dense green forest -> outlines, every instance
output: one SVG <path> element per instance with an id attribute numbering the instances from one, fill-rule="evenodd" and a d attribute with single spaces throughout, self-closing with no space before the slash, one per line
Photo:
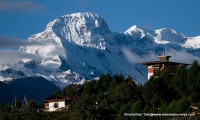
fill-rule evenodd
<path id="1" fill-rule="evenodd" d="M 43 120 L 50 119 L 58 119 L 87 120 L 104 120 L 112 119 L 121 120 L 138 120 L 142 119 L 144 120 L 149 119 L 156 120 L 165 119 L 167 120 L 175 117 L 163 117 L 165 116 L 157 117 L 152 117 L 138 116 L 136 117 L 124 116 L 124 113 L 186 113 L 199 112 L 199 110 L 192 109 L 191 106 L 200 108 L 200 66 L 197 61 L 194 61 L 192 65 L 188 69 L 185 65 L 180 65 L 175 74 L 171 74 L 170 69 L 166 69 L 160 73 L 155 76 L 153 76 L 143 85 L 137 84 L 130 76 L 124 77 L 121 75 L 116 75 L 112 76 L 108 74 L 102 74 L 99 80 L 95 80 L 87 81 L 81 85 L 77 85 L 73 84 L 65 87 L 62 91 L 58 91 L 56 94 L 67 96 L 74 96 L 76 99 L 72 103 L 68 111 L 62 112 L 30 112 L 32 108 L 38 108 L 40 107 L 37 102 L 33 101 L 28 101 L 31 103 L 27 106 L 25 111 L 13 111 L 9 105 L 1 106 L 0 119 L 20 119 L 39 119 Z M 195 116 L 195 119 L 200 119 L 200 116 Z M 179 117 L 181 118 L 185 119 L 185 117 Z"/>

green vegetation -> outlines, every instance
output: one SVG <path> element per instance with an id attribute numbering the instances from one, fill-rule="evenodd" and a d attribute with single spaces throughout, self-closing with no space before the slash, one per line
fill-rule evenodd
<path id="1" fill-rule="evenodd" d="M 34 120 L 39 119 L 43 120 L 52 119 L 52 120 L 57 119 L 62 120 L 66 119 L 81 120 L 94 120 L 92 119 L 101 120 L 114 119 L 119 120 L 123 119 L 128 120 L 150 119 L 154 120 L 163 118 L 167 120 L 173 117 L 136 117 L 124 116 L 124 113 L 186 113 L 199 112 L 199 110 L 194 110 L 189 107 L 192 106 L 200 108 L 200 66 L 195 60 L 189 69 L 188 69 L 183 65 L 180 66 L 175 74 L 171 74 L 170 69 L 167 69 L 155 76 L 152 76 L 143 86 L 134 82 L 134 80 L 129 76 L 125 78 L 121 75 L 115 75 L 113 76 L 102 74 L 99 80 L 94 80 L 88 81 L 81 85 L 75 85 L 73 84 L 65 87 L 62 91 L 57 94 L 72 96 L 77 97 L 72 103 L 69 110 L 64 112 L 31 112 L 30 108 L 39 108 L 38 104 L 32 100 L 26 108 L 27 110 L 22 112 L 18 111 L 13 112 L 9 105 L 5 105 L 1 107 L 0 119 L 6 120 L 9 119 L 32 119 Z M 200 119 L 197 115 L 196 119 Z"/>

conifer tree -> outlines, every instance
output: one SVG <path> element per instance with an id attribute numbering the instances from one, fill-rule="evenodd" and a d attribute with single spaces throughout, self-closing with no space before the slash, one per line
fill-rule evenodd
<path id="1" fill-rule="evenodd" d="M 173 76 L 170 71 L 170 69 L 166 69 L 163 71 L 162 72 L 160 76 L 161 80 L 163 83 L 163 97 L 168 103 L 172 101 L 176 96 L 177 92 L 175 91 L 172 83 L 174 82 L 172 80 Z"/>
<path id="2" fill-rule="evenodd" d="M 178 113 L 182 113 L 188 111 L 190 106 L 190 103 L 188 99 L 184 98 L 183 98 L 179 100 L 176 105 L 174 109 L 175 111 L 174 112 Z"/>
<path id="3" fill-rule="evenodd" d="M 187 82 L 187 87 L 190 93 L 193 93 L 195 90 L 197 86 L 198 88 L 198 83 L 197 85 L 198 80 L 198 76 L 200 72 L 200 68 L 197 61 L 194 61 L 192 65 L 191 66 L 188 71 Z"/>
<path id="4" fill-rule="evenodd" d="M 187 89 L 185 88 L 187 88 L 186 84 L 187 72 L 185 65 L 180 65 L 177 70 L 173 80 L 173 86 L 176 91 L 177 91 L 180 96 L 185 97 L 187 93 Z"/>
<path id="5" fill-rule="evenodd" d="M 155 77 L 151 77 L 149 81 L 145 84 L 142 91 L 142 95 L 145 101 L 149 104 L 154 107 L 158 107 L 164 102 L 163 95 L 164 92 L 162 91 L 164 90 L 162 80 L 156 79 L 153 78 Z"/>

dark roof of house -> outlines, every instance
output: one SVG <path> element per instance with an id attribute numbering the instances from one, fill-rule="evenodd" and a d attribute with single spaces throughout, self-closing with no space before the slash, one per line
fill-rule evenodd
<path id="1" fill-rule="evenodd" d="M 141 63 L 144 65 L 158 65 L 162 64 L 167 65 L 182 65 L 180 64 L 184 65 L 188 65 L 190 64 L 176 62 L 171 62 L 170 63 L 169 58 L 172 57 L 164 54 L 160 56 L 156 56 L 161 60 L 157 61 L 153 61 Z"/>
<path id="2" fill-rule="evenodd" d="M 57 101 L 70 100 L 74 99 L 74 97 L 67 96 L 53 95 L 44 99 L 46 100 L 44 101 Z"/>
<path id="3" fill-rule="evenodd" d="M 172 62 L 166 61 L 167 62 L 159 61 L 152 61 L 150 62 L 145 62 L 141 64 L 146 65 L 155 65 L 159 64 L 172 65 L 179 65 L 181 64 L 186 65 L 190 65 L 185 63 Z"/>

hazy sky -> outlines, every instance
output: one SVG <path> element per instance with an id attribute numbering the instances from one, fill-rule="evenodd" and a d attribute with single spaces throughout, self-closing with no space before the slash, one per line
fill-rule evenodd
<path id="1" fill-rule="evenodd" d="M 99 14 L 103 18 L 104 18 L 111 30 L 117 32 L 123 32 L 133 25 L 148 29 L 169 28 L 175 29 L 176 31 L 181 32 L 187 36 L 196 36 L 200 35 L 200 0 L 0 0 L 0 36 L 8 37 L 12 38 L 25 39 L 29 36 L 36 33 L 41 32 L 45 29 L 47 23 L 53 20 L 57 17 L 62 15 L 74 13 L 79 12 L 91 12 Z"/>

